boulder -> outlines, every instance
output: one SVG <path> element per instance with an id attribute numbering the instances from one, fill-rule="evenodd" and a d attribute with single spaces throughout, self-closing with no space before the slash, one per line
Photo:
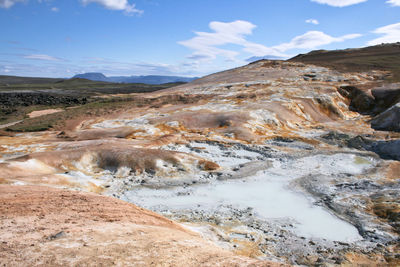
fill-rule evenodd
<path id="1" fill-rule="evenodd" d="M 373 151 L 374 152 L 384 159 L 396 160 L 400 161 L 400 138 L 399 140 L 381 141 L 376 141 L 369 145 L 367 150 Z"/>
<path id="2" fill-rule="evenodd" d="M 372 119 L 371 123 L 371 127 L 374 129 L 378 130 L 393 131 L 400 132 L 400 102 L 376 116 Z"/>
<path id="3" fill-rule="evenodd" d="M 393 89 L 395 88 L 386 87 L 384 88 L 377 88 L 370 91 L 375 99 L 376 107 L 381 110 L 378 111 L 380 111 L 384 110 L 390 107 L 396 103 L 400 101 L 400 90 L 399 88 Z"/>
<path id="4" fill-rule="evenodd" d="M 338 92 L 343 96 L 351 100 L 349 107 L 350 110 L 353 111 L 358 112 L 362 114 L 366 114 L 371 113 L 375 106 L 375 99 L 367 92 L 353 86 L 342 86 L 338 88 Z"/>

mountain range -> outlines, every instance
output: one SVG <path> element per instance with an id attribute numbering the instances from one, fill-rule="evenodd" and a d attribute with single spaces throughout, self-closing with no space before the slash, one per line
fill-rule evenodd
<path id="1" fill-rule="evenodd" d="M 77 74 L 72 78 L 81 78 L 90 80 L 95 81 L 112 82 L 117 83 L 133 83 L 156 84 L 173 83 L 180 82 L 190 82 L 198 78 L 196 77 L 191 77 L 169 76 L 154 75 L 140 76 L 112 76 L 108 77 L 101 73 L 91 72 L 92 73 Z"/>

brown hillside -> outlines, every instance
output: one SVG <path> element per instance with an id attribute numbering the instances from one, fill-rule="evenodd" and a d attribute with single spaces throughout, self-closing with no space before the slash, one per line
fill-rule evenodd
<path id="1" fill-rule="evenodd" d="M 388 78 L 393 81 L 400 81 L 400 43 L 393 43 L 391 44 L 385 44 L 355 49 L 335 50 L 331 51 L 323 50 L 318 50 L 305 54 L 301 54 L 293 58 L 289 59 L 289 61 L 300 62 L 308 64 L 313 64 L 336 69 L 340 71 L 349 72 L 353 72 L 375 70 L 386 70 L 392 72 L 392 77 Z"/>

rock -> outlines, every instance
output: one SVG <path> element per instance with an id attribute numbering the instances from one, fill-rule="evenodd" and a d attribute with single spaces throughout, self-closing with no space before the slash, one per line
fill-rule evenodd
<path id="1" fill-rule="evenodd" d="M 400 224 L 398 223 L 400 219 L 400 206 L 399 195 L 396 190 L 392 192 L 378 193 L 371 196 L 372 202 L 373 204 L 372 209 L 375 214 L 379 217 L 383 219 L 388 220 L 396 232 L 400 233 Z"/>
<path id="2" fill-rule="evenodd" d="M 375 106 L 375 101 L 373 97 L 362 90 L 356 87 L 352 86 L 341 86 L 338 90 L 341 95 L 351 100 L 349 108 L 350 110 L 365 114 L 372 112 Z"/>
<path id="3" fill-rule="evenodd" d="M 336 132 L 328 132 L 330 133 L 320 136 L 321 140 L 332 145 L 337 145 L 340 147 L 347 147 L 360 150 L 369 151 L 376 153 L 379 157 L 383 159 L 400 160 L 400 139 L 398 140 L 378 141 L 364 137 L 359 135 L 354 137 L 349 136 L 349 135 Z"/>
<path id="4" fill-rule="evenodd" d="M 377 130 L 395 131 L 400 132 L 400 102 L 378 115 L 371 121 L 371 127 Z"/>
<path id="5" fill-rule="evenodd" d="M 315 99 L 320 106 L 320 108 L 326 112 L 329 115 L 340 118 L 344 118 L 344 116 L 342 112 L 340 110 L 334 103 L 330 97 L 322 96 L 318 97 L 315 98 Z"/>
<path id="6" fill-rule="evenodd" d="M 199 167 L 202 169 L 206 171 L 212 171 L 216 170 L 221 167 L 217 164 L 211 161 L 203 160 L 199 162 Z"/>
<path id="7" fill-rule="evenodd" d="M 328 133 L 320 136 L 324 142 L 325 142 L 332 145 L 336 145 L 343 146 L 347 145 L 347 142 L 352 138 L 348 135 L 343 133 L 332 131 L 331 131 Z"/>
<path id="8" fill-rule="evenodd" d="M 390 107 L 396 103 L 400 101 L 400 89 L 384 88 L 376 88 L 378 89 L 373 89 L 371 92 L 374 98 L 378 108 L 381 110 L 384 110 Z"/>
<path id="9" fill-rule="evenodd" d="M 360 150 L 364 150 L 364 149 L 368 150 L 368 145 L 372 143 L 373 142 L 361 136 L 357 136 L 352 138 L 347 141 L 347 146 L 351 148 L 359 149 Z"/>
<path id="10" fill-rule="evenodd" d="M 310 73 L 302 75 L 305 77 L 314 78 L 317 76 L 315 73 Z"/>
<path id="11" fill-rule="evenodd" d="M 400 160 L 400 139 L 398 140 L 382 141 L 378 141 L 374 142 L 370 145 L 367 146 L 366 149 L 374 152 L 384 159 Z"/>
<path id="12" fill-rule="evenodd" d="M 357 136 L 347 140 L 347 146 L 351 148 L 370 151 L 376 153 L 380 158 L 385 159 L 396 160 L 400 160 L 400 139 L 396 140 L 381 141 L 377 141 L 362 137 L 363 136 Z"/>
<path id="13" fill-rule="evenodd" d="M 48 106 L 55 105 L 65 104 L 66 105 L 72 105 L 85 104 L 89 100 L 85 97 L 77 97 L 66 95 L 59 94 L 55 93 L 37 92 L 2 92 L 0 95 L 0 107 L 7 110 L 8 109 L 19 106 L 44 105 Z"/>
<path id="14" fill-rule="evenodd" d="M 49 236 L 47 239 L 50 240 L 54 240 L 65 236 L 65 235 L 64 231 L 61 231 L 57 233 Z"/>

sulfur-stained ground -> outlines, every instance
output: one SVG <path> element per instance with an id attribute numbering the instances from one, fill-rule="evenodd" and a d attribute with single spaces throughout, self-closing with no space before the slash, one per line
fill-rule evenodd
<path id="1" fill-rule="evenodd" d="M 69 264 L 124 264 L 130 262 L 146 265 L 202 265 L 229 264 L 269 264 L 268 260 L 290 264 L 321 265 L 399 265 L 399 176 L 396 151 L 382 150 L 388 144 L 396 144 L 400 133 L 373 130 L 370 125 L 371 114 L 362 114 L 348 107 L 355 103 L 342 88 L 357 86 L 368 99 L 372 88 L 382 85 L 385 72 L 345 73 L 301 63 L 260 61 L 243 67 L 208 76 L 188 84 L 143 95 L 142 105 L 130 104 L 106 115 L 101 112 L 68 119 L 64 128 L 36 133 L 20 133 L 0 137 L 0 182 L 5 197 L 1 208 L 10 212 L 1 218 L 3 227 L 0 236 L 11 238 L 6 232 L 21 233 L 21 238 L 14 239 L 4 255 L 10 259 L 21 258 L 20 263 Z M 134 206 L 108 198 L 64 191 L 70 189 L 112 196 L 140 205 L 180 222 L 201 234 L 204 239 L 160 216 L 141 210 L 147 216 L 157 216 L 156 226 L 147 221 L 128 223 L 124 216 L 107 221 L 114 209 L 100 210 L 91 218 L 96 209 L 86 205 L 80 222 L 82 202 L 72 200 L 76 196 L 101 201 L 93 203 L 102 208 L 108 200 L 116 209 Z M 5 204 L 33 194 L 40 200 L 40 191 L 49 192 L 49 202 L 60 201 L 53 192 L 68 196 L 68 202 L 60 202 L 61 210 L 42 208 L 40 202 L 20 203 L 35 211 L 31 217 L 12 212 L 17 207 Z M 63 232 L 62 237 L 41 243 L 44 237 Z M 52 225 L 49 231 L 38 229 L 41 236 L 34 234 L 39 225 Z M 234 253 L 267 261 L 263 262 L 235 257 Z M 25 229 L 28 218 L 39 223 Z M 107 256 L 94 258 L 94 251 L 98 251 Z M 33 246 L 29 245 L 28 232 L 32 234 Z"/>

